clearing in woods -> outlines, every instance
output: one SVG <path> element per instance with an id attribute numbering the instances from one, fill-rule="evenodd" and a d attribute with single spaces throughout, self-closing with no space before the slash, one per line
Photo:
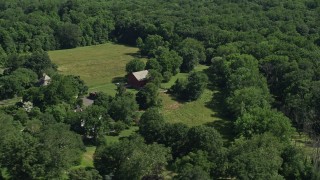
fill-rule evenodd
<path id="1" fill-rule="evenodd" d="M 51 59 L 54 63 L 58 65 L 58 71 L 63 74 L 72 75 L 77 75 L 81 77 L 89 87 L 89 91 L 102 91 L 114 96 L 116 87 L 115 83 L 123 80 L 123 78 L 126 74 L 125 69 L 125 65 L 137 55 L 138 49 L 139 48 L 116 44 L 107 43 L 105 44 L 84 47 L 80 47 L 73 49 L 50 51 L 48 53 Z"/>
<path id="2" fill-rule="evenodd" d="M 123 80 L 123 78 L 126 74 L 125 70 L 125 66 L 129 61 L 138 56 L 138 48 L 115 44 L 109 43 L 105 44 L 65 50 L 50 51 L 49 55 L 53 62 L 58 65 L 59 72 L 63 74 L 74 75 L 79 75 L 89 87 L 89 91 L 103 91 L 110 95 L 115 95 L 116 86 L 115 83 Z M 166 93 L 162 92 L 160 94 L 163 101 L 163 107 L 162 111 L 167 122 L 172 123 L 183 123 L 189 126 L 195 126 L 205 124 L 216 127 L 227 141 L 230 133 L 221 127 L 228 127 L 224 123 L 228 122 L 218 117 L 217 113 L 213 109 L 208 106 L 214 93 L 211 89 L 206 89 L 200 99 L 192 102 L 180 102 Z M 80 167 L 93 167 L 92 157 L 96 147 L 87 147 L 86 151 L 83 155 Z M 127 136 L 138 130 L 136 126 L 124 131 L 118 136 L 106 136 L 106 143 L 112 143 L 117 142 L 119 138 Z M 185 78 L 189 75 L 186 73 L 179 73 L 167 83 L 163 83 L 161 86 L 162 89 L 167 89 L 171 87 L 178 78 Z M 195 71 L 202 71 L 208 68 L 208 66 L 198 65 L 195 69 Z M 223 124 L 220 128 L 215 125 L 221 124 L 222 121 Z"/>

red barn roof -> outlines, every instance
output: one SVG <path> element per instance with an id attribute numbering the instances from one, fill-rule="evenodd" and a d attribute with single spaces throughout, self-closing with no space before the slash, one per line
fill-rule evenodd
<path id="1" fill-rule="evenodd" d="M 140 88 L 144 86 L 147 82 L 147 80 L 148 70 L 142 70 L 144 71 L 133 72 L 128 75 L 128 84 L 133 87 L 136 88 Z"/>

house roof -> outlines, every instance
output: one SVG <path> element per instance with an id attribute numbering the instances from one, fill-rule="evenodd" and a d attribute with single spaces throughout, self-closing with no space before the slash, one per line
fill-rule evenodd
<path id="1" fill-rule="evenodd" d="M 43 80 L 48 81 L 46 80 L 51 80 L 51 78 L 47 75 L 46 74 L 43 78 Z"/>
<path id="2" fill-rule="evenodd" d="M 138 81 L 140 81 L 146 79 L 148 74 L 148 70 L 144 70 L 142 71 L 134 72 L 132 73 Z"/>

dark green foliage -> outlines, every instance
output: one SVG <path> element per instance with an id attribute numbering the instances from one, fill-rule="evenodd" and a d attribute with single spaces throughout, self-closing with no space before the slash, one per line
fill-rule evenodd
<path id="1" fill-rule="evenodd" d="M 181 70 L 184 72 L 188 72 L 192 71 L 195 66 L 199 63 L 204 62 L 206 61 L 205 50 L 203 44 L 195 39 L 189 38 L 187 38 L 181 42 L 177 48 L 177 50 L 180 55 L 183 59 L 183 64 L 182 62 Z"/>
<path id="2" fill-rule="evenodd" d="M 154 57 L 158 48 L 161 47 L 166 47 L 168 46 L 168 42 L 164 41 L 162 36 L 157 35 L 148 35 L 144 42 L 140 39 L 137 40 L 137 45 L 140 49 L 141 50 L 141 54 L 144 55 L 151 57 Z"/>
<path id="3" fill-rule="evenodd" d="M 141 109 L 145 109 L 151 107 L 157 107 L 161 106 L 161 100 L 159 97 L 158 87 L 154 84 L 152 83 L 148 83 L 141 89 L 139 91 L 136 95 L 136 99 Z"/>
<path id="4" fill-rule="evenodd" d="M 265 108 L 269 108 L 270 106 L 270 100 L 269 102 L 270 97 L 261 90 L 261 89 L 253 87 L 246 87 L 248 88 L 239 89 L 235 90 L 231 95 L 231 96 L 226 99 L 226 102 L 231 113 L 233 113 L 236 117 L 241 115 L 244 113 L 249 111 L 254 108 L 258 107 Z"/>
<path id="5" fill-rule="evenodd" d="M 12 0 L 0 2 L 0 63 L 4 70 L 0 85 L 1 99 L 24 94 L 24 99 L 33 101 L 35 108 L 26 113 L 21 107 L 5 111 L 13 115 L 14 123 L 2 122 L 0 128 L 5 136 L 0 136 L 0 147 L 1 167 L 7 167 L 13 179 L 58 179 L 70 166 L 64 166 L 64 162 L 53 161 L 54 157 L 61 160 L 60 156 L 49 150 L 60 152 L 55 142 L 39 136 L 53 137 L 62 141 L 74 135 L 57 131 L 61 136 L 43 129 L 42 124 L 54 129 L 66 129 L 61 127 L 53 127 L 54 121 L 70 123 L 81 113 L 70 113 L 71 108 L 80 103 L 76 96 L 85 94 L 87 89 L 78 77 L 54 77 L 51 73 L 55 68 L 44 51 L 103 43 L 109 40 L 138 46 L 142 54 L 154 58 L 147 63 L 147 69 L 152 69 L 158 73 L 152 73 L 151 80 L 158 86 L 162 80 L 168 81 L 171 76 L 181 71 L 190 72 L 197 63 L 213 63 L 208 72 L 209 79 L 223 94 L 224 101 L 222 105 L 228 107 L 224 113 L 234 120 L 239 135 L 253 138 L 238 140 L 230 151 L 229 165 L 225 166 L 226 160 L 218 154 L 192 155 L 188 147 L 194 148 L 192 153 L 197 153 L 198 148 L 206 152 L 220 142 L 202 140 L 198 134 L 211 134 L 199 129 L 194 136 L 209 145 L 190 144 L 185 136 L 193 131 L 181 124 L 172 125 L 154 121 L 141 125 L 149 138 L 148 143 L 156 141 L 172 148 L 174 157 L 193 159 L 184 160 L 175 179 L 204 179 L 221 178 L 254 179 L 317 179 L 315 171 L 302 151 L 286 146 L 284 142 L 271 137 L 255 136 L 267 131 L 283 140 L 290 134 L 290 125 L 286 117 L 271 108 L 276 108 L 284 113 L 300 131 L 304 130 L 313 135 L 319 135 L 320 77 L 319 60 L 319 3 L 313 0 L 289 1 L 267 1 L 208 1 L 159 1 L 153 0 L 91 1 L 77 0 L 47 1 L 23 1 Z M 141 173 L 141 169 L 148 169 L 150 161 L 157 158 L 152 148 L 143 147 L 131 156 L 136 162 L 126 160 L 119 169 L 112 169 L 103 175 L 111 176 L 110 172 L 115 171 L 119 172 L 118 179 L 153 179 L 162 178 L 156 173 Z M 123 120 L 129 124 L 135 116 L 137 108 L 133 94 L 128 99 L 126 91 L 118 91 L 117 96 L 110 104 L 110 97 L 100 98 L 96 104 L 105 108 L 115 120 Z M 202 93 L 189 80 L 179 80 L 171 89 L 178 98 L 189 100 L 195 99 Z M 20 68 L 29 68 L 39 76 L 46 71 L 53 79 L 52 85 L 38 88 L 33 87 L 34 77 Z M 204 157 L 212 164 L 209 178 L 207 167 L 195 160 Z M 91 178 L 90 172 L 79 170 L 83 177 Z M 150 150 L 151 158 L 145 158 L 146 155 L 141 149 Z M 229 174 L 223 174 L 224 167 L 230 167 Z M 119 125 L 116 129 L 123 129 L 123 123 L 118 121 Z M 46 147 L 40 147 L 40 142 L 47 142 Z M 122 145 L 121 152 L 128 146 Z M 18 121 L 23 125 L 15 125 Z"/>
<path id="6" fill-rule="evenodd" d="M 61 48 L 66 49 L 70 48 L 74 48 L 80 45 L 81 35 L 81 31 L 78 25 L 70 23 L 67 22 L 59 26 L 56 33 L 58 34 L 56 35 Z"/>
<path id="7" fill-rule="evenodd" d="M 32 101 L 34 105 L 40 107 L 41 109 L 45 109 L 48 106 L 59 104 L 63 102 L 73 105 L 77 102 L 77 97 L 83 93 L 86 92 L 87 88 L 83 83 L 78 77 L 70 76 L 56 75 L 52 77 L 52 80 L 50 84 L 46 86 L 42 86 L 38 88 L 31 88 L 26 92 L 25 92 L 23 97 L 24 101 Z"/>
<path id="8" fill-rule="evenodd" d="M 172 76 L 172 73 L 167 71 L 163 73 L 163 82 L 169 82 Z"/>
<path id="9" fill-rule="evenodd" d="M 176 81 L 174 85 L 170 88 L 170 92 L 179 98 L 183 100 L 189 101 L 193 101 L 198 99 L 202 94 L 207 86 L 208 81 L 208 77 L 204 73 L 200 72 L 193 72 L 191 73 L 190 73 L 187 80 L 179 79 Z"/>
<path id="10" fill-rule="evenodd" d="M 108 126 L 109 120 L 110 122 L 109 116 L 107 113 L 108 111 L 103 107 L 95 105 L 91 105 L 93 106 L 88 107 L 83 111 L 81 112 L 77 121 L 74 125 L 73 123 L 73 129 L 82 134 L 86 138 L 91 139 L 95 142 L 108 133 Z"/>
<path id="11" fill-rule="evenodd" d="M 288 145 L 283 151 L 281 156 L 283 160 L 282 169 L 281 167 L 280 174 L 282 175 L 287 179 L 317 179 L 312 175 L 316 174 L 312 172 L 312 166 L 310 161 L 303 150 L 298 147 L 292 146 L 293 145 Z"/>
<path id="12" fill-rule="evenodd" d="M 83 145 L 79 136 L 69 131 L 69 127 L 63 124 L 53 124 L 44 126 L 35 120 L 28 123 L 26 130 L 13 121 L 11 117 L 1 114 L 0 119 L 2 125 L 0 129 L 1 134 L 7 134 L 0 139 L 0 145 L 1 143 L 0 152 L 1 156 L 0 161 L 1 166 L 7 168 L 10 175 L 13 179 L 30 179 L 45 178 L 49 179 L 61 177 L 62 171 L 79 162 L 79 157 L 83 149 Z"/>
<path id="13" fill-rule="evenodd" d="M 209 174 L 200 167 L 198 166 L 194 166 L 190 165 L 190 166 L 183 167 L 183 169 L 179 170 L 179 174 L 172 179 L 176 180 L 210 180 L 211 178 Z"/>
<path id="14" fill-rule="evenodd" d="M 173 178 L 176 179 L 183 179 L 194 180 L 192 179 L 201 180 L 207 180 L 211 179 L 210 176 L 210 170 L 212 166 L 212 163 L 208 160 L 208 156 L 206 152 L 202 151 L 199 151 L 195 152 L 191 152 L 187 155 L 182 157 L 182 158 L 176 160 L 174 164 L 175 171 L 179 174 Z"/>
<path id="15" fill-rule="evenodd" d="M 230 174 L 234 176 L 239 179 L 280 179 L 283 177 L 277 173 L 281 167 L 282 161 L 281 154 L 283 147 L 279 141 L 274 137 L 268 134 L 264 134 L 262 135 L 258 135 L 253 137 L 252 139 L 246 140 L 243 138 L 237 140 L 230 150 Z"/>
<path id="16" fill-rule="evenodd" d="M 53 64 L 52 63 L 47 53 L 48 52 L 42 51 L 37 51 L 31 54 L 31 55 L 26 61 L 23 66 L 26 68 L 33 70 L 35 72 L 40 76 L 47 70 L 54 68 L 56 68 L 57 67 Z"/>
<path id="17" fill-rule="evenodd" d="M 158 87 L 160 87 L 162 80 L 163 82 L 163 78 L 161 74 L 161 73 L 158 72 L 158 71 L 151 69 L 150 69 L 147 76 L 148 82 L 152 83 Z"/>
<path id="18" fill-rule="evenodd" d="M 78 169 L 74 169 L 70 171 L 68 175 L 69 179 L 74 180 L 100 180 L 104 179 L 102 177 L 97 170 L 88 168 L 80 168 Z"/>
<path id="19" fill-rule="evenodd" d="M 111 96 L 106 94 L 102 92 L 98 92 L 96 95 L 96 97 L 94 101 L 94 105 L 100 106 L 106 108 L 104 109 L 109 110 L 111 103 L 113 99 Z"/>
<path id="20" fill-rule="evenodd" d="M 159 47 L 155 53 L 155 55 L 156 59 L 161 67 L 161 71 L 158 72 L 162 72 L 162 75 L 165 72 L 170 72 L 175 75 L 176 74 L 180 71 L 179 69 L 183 61 L 182 57 L 180 56 L 179 55 L 176 51 L 161 47 L 160 49 Z"/>
<path id="21" fill-rule="evenodd" d="M 145 66 L 145 64 L 142 60 L 138 59 L 134 59 L 132 60 L 126 64 L 126 71 L 128 74 L 132 72 L 135 72 L 144 70 Z"/>
<path id="22" fill-rule="evenodd" d="M 164 138 L 165 133 L 166 131 L 165 122 L 163 116 L 158 108 L 150 108 L 144 113 L 143 113 L 140 119 L 139 124 L 139 132 L 145 139 L 147 143 L 157 142 L 161 142 Z"/>
<path id="23" fill-rule="evenodd" d="M 294 130 L 291 126 L 290 120 L 281 113 L 275 110 L 271 110 L 267 108 L 255 107 L 257 108 L 252 108 L 247 112 L 246 112 L 236 120 L 235 125 L 236 131 L 240 134 L 238 135 L 242 135 L 246 137 L 250 137 L 255 134 L 262 134 L 266 132 L 270 132 L 275 136 L 283 140 L 289 140 Z"/>
<path id="24" fill-rule="evenodd" d="M 129 93 L 126 93 L 120 96 L 116 96 L 113 100 L 110 107 L 109 112 L 110 115 L 112 119 L 116 120 L 121 120 L 129 124 L 130 123 L 134 120 L 136 113 L 135 111 L 139 110 L 138 109 L 138 105 L 133 94 Z"/>
<path id="25" fill-rule="evenodd" d="M 56 69 L 56 65 L 53 64 L 50 59 L 47 53 L 47 52 L 40 50 L 41 51 L 36 51 L 31 54 L 24 55 L 12 54 L 8 57 L 8 61 L 5 64 L 6 69 L 5 73 L 8 74 L 13 71 L 14 71 L 19 68 L 27 68 L 37 73 L 38 76 L 40 77 L 44 72 Z"/>
<path id="26" fill-rule="evenodd" d="M 141 137 L 137 136 L 129 139 L 120 140 L 120 142 L 105 146 L 101 146 L 97 149 L 94 162 L 96 167 L 102 175 L 106 175 L 113 174 L 115 179 L 140 179 L 149 178 L 154 179 L 163 178 L 161 173 L 163 172 L 165 165 L 167 165 L 167 161 L 171 159 L 170 154 L 170 149 L 166 148 L 161 145 L 154 143 L 155 144 L 146 145 Z"/>
<path id="27" fill-rule="evenodd" d="M 14 71 L 8 75 L 0 77 L 0 95 L 1 99 L 13 98 L 16 95 L 22 95 L 23 91 L 35 85 L 37 81 L 37 75 L 31 70 L 23 68 L 19 68 Z"/>
<path id="28" fill-rule="evenodd" d="M 152 58 L 150 60 L 149 58 L 146 64 L 146 69 L 149 69 L 147 70 L 151 69 L 156 70 L 158 72 L 162 72 L 162 67 L 158 61 L 156 60 L 158 59 Z"/>

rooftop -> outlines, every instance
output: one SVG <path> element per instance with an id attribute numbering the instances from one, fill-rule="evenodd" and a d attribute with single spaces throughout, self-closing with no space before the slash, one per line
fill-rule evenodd
<path id="1" fill-rule="evenodd" d="M 144 70 L 142 71 L 134 72 L 132 73 L 136 78 L 139 82 L 140 81 L 146 79 L 148 74 L 148 70 Z"/>

